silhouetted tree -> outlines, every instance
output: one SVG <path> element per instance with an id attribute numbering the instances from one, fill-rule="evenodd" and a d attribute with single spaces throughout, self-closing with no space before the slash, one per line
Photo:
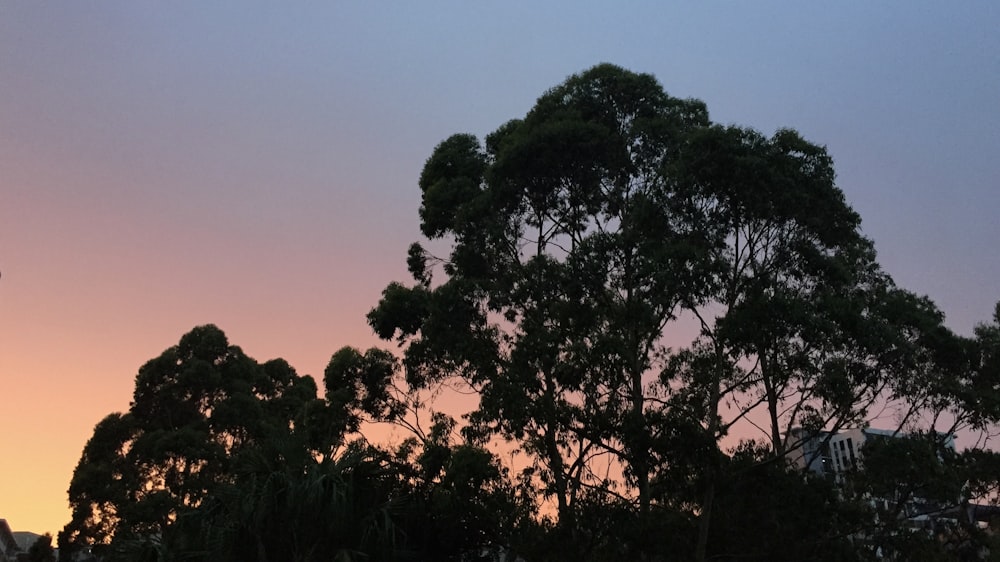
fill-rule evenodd
<path id="1" fill-rule="evenodd" d="M 324 436 L 326 443 L 315 443 L 307 413 L 324 408 L 312 378 L 299 376 L 283 359 L 260 364 L 229 343 L 221 330 L 212 325 L 198 327 L 182 337 L 180 343 L 144 365 L 136 377 L 135 395 L 128 412 L 111 414 L 100 422 L 86 445 L 68 491 L 74 517 L 61 534 L 60 549 L 71 552 L 87 545 L 99 553 L 114 541 L 161 535 L 179 516 L 201 505 L 220 486 L 231 482 L 236 468 L 249 455 L 270 457 L 300 468 L 311 462 L 315 448 L 340 438 L 347 425 Z"/>
<path id="2" fill-rule="evenodd" d="M 769 444 L 741 462 L 773 473 L 795 493 L 819 494 L 813 482 L 796 489 L 786 463 L 810 432 L 862 425 L 876 405 L 894 408 L 905 422 L 935 420 L 945 411 L 970 428 L 987 409 L 971 390 L 992 388 L 983 378 L 962 373 L 971 363 L 968 345 L 945 328 L 934 303 L 899 288 L 877 264 L 873 244 L 860 233 L 860 220 L 836 185 L 832 160 L 825 149 L 784 128 L 770 137 L 748 128 L 712 125 L 701 101 L 670 98 L 653 77 L 604 64 L 573 76 L 542 95 L 524 118 L 507 122 L 482 141 L 468 134 L 453 135 L 435 147 L 420 176 L 422 233 L 448 255 L 437 256 L 420 244 L 412 244 L 407 258 L 413 284 L 391 283 L 367 318 L 379 337 L 401 344 L 407 384 L 415 391 L 458 380 L 479 392 L 479 404 L 469 415 L 465 434 L 481 443 L 496 435 L 516 444 L 529 457 L 540 492 L 555 503 L 560 541 L 580 545 L 605 531 L 576 524 L 591 504 L 636 513 L 641 521 L 655 511 L 677 522 L 698 521 L 691 558 L 707 560 L 716 497 L 725 487 L 727 506 L 742 501 L 732 495 L 731 455 L 719 445 L 741 424 L 758 424 Z M 694 322 L 698 334 L 686 345 L 667 347 L 671 334 Z M 791 531 L 800 522 L 789 512 L 774 516 Z M 611 521 L 592 518 L 588 523 L 616 528 Z M 733 515 L 726 513 L 719 524 L 728 529 Z M 746 466 L 743 478 L 759 473 Z"/>
<path id="3" fill-rule="evenodd" d="M 979 447 L 957 452 L 946 444 L 958 430 L 988 435 L 1000 421 L 1000 309 L 968 339 L 951 332 L 933 301 L 897 287 L 875 260 L 875 251 L 838 186 L 827 150 L 784 128 L 769 137 L 749 128 L 713 125 L 702 102 L 669 97 L 653 77 L 604 63 L 571 77 L 542 95 L 531 110 L 485 137 L 457 134 L 437 145 L 419 177 L 421 231 L 430 243 L 411 245 L 407 261 L 413 282 L 389 284 L 367 319 L 379 337 L 399 343 L 402 359 L 385 350 L 344 348 L 334 353 L 323 375 L 323 399 L 311 377 L 299 375 L 282 359 L 257 364 L 213 326 L 200 326 L 139 370 L 131 407 L 102 419 L 84 449 L 69 489 L 73 518 L 58 536 L 63 561 L 85 547 L 107 560 L 163 562 L 170 560 L 455 560 L 764 560 L 975 559 L 999 545 L 971 519 L 970 502 L 999 499 L 1000 456 Z M 790 461 L 808 441 L 867 421 L 875 407 L 893 412 L 899 439 L 870 440 L 857 466 L 834 479 L 794 468 Z M 416 421 L 423 395 L 454 383 L 473 389 L 479 400 L 462 425 L 437 412 L 427 433 Z M 415 434 L 392 449 L 353 438 L 371 421 L 397 423 Z M 527 463 L 515 476 L 488 447 L 499 436 Z M 725 451 L 723 444 L 742 425 L 758 426 L 764 438 Z M 914 505 L 949 520 L 929 530 L 913 528 Z"/>
<path id="4" fill-rule="evenodd" d="M 494 454 L 468 443 L 452 444 L 453 420 L 437 414 L 430 435 L 408 441 L 394 453 L 357 440 L 344 444 L 367 421 L 400 421 L 411 404 L 393 390 L 399 362 L 386 351 L 343 348 L 333 355 L 324 373 L 325 399 L 319 399 L 311 377 L 299 377 L 283 359 L 260 364 L 229 343 L 215 326 L 202 326 L 183 336 L 179 344 L 143 366 L 137 376 L 135 398 L 128 413 L 113 413 L 100 422 L 84 449 L 69 489 L 74 518 L 60 534 L 61 557 L 67 561 L 85 549 L 106 561 L 163 562 L 174 560 L 292 561 L 347 560 L 468 560 L 505 551 L 517 527 L 533 515 L 533 497 L 518 492 Z"/>
<path id="5" fill-rule="evenodd" d="M 52 544 L 52 536 L 46 533 L 36 539 L 30 546 L 26 554 L 28 562 L 56 562 L 56 557 L 55 550 Z"/>
<path id="6" fill-rule="evenodd" d="M 561 524 L 573 518 L 573 504 L 589 490 L 607 492 L 600 467 L 609 459 L 620 467 L 641 511 L 650 509 L 649 476 L 656 465 L 669 461 L 665 417 L 669 389 L 650 378 L 665 358 L 664 327 L 675 318 L 680 301 L 702 301 L 705 235 L 686 217 L 675 216 L 667 206 L 671 181 L 663 170 L 682 148 L 688 130 L 708 123 L 702 103 L 668 97 L 653 77 L 604 64 L 575 76 L 543 95 L 523 120 L 510 121 L 480 143 L 471 135 L 456 135 L 438 145 L 420 177 L 422 230 L 427 237 L 453 239 L 451 254 L 444 263 L 445 282 L 433 283 L 435 258 L 419 245 L 411 246 L 409 263 L 416 285 L 391 284 L 369 319 L 378 334 L 407 344 L 404 362 L 409 383 L 419 389 L 457 376 L 479 391 L 480 401 L 468 431 L 481 437 L 496 434 L 520 443 L 533 460 L 544 494 L 554 499 Z"/>

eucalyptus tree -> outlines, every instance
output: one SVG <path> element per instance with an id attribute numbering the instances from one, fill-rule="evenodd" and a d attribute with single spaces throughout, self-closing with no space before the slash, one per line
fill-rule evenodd
<path id="1" fill-rule="evenodd" d="M 926 431 L 936 430 L 941 433 L 953 435 L 960 431 L 976 438 L 975 447 L 980 448 L 989 445 L 988 441 L 997 436 L 997 426 L 1000 421 L 1000 302 L 996 305 L 991 320 L 976 326 L 972 337 L 960 336 L 943 326 L 943 314 L 928 302 L 926 315 L 930 317 L 920 334 L 920 343 L 933 368 L 917 376 L 906 389 L 911 397 L 908 403 L 907 419 L 916 420 L 913 425 Z"/>
<path id="2" fill-rule="evenodd" d="M 901 559 L 925 557 L 924 552 L 941 552 L 941 558 L 976 559 L 983 552 L 995 551 L 998 545 L 993 533 L 983 529 L 977 520 L 983 511 L 992 512 L 1000 499 L 1000 457 L 994 441 L 1000 416 L 1000 304 L 995 310 L 991 321 L 975 326 L 973 338 L 956 335 L 942 325 L 943 315 L 925 299 L 920 322 L 912 322 L 920 368 L 913 370 L 911 378 L 898 386 L 895 399 L 901 402 L 900 433 L 893 439 L 877 439 L 865 445 L 862 469 L 848 479 L 854 494 L 882 500 L 872 506 L 874 524 L 867 530 L 873 544 Z M 933 541 L 921 540 L 920 531 L 907 527 L 915 513 L 935 526 L 936 535 Z M 915 548 L 925 549 L 913 554 Z"/>
<path id="3" fill-rule="evenodd" d="M 971 425 L 994 420 L 989 379 L 969 366 L 990 363 L 986 352 L 975 363 L 969 343 L 949 332 L 932 302 L 899 288 L 877 262 L 873 243 L 862 234 L 861 221 L 835 182 L 834 162 L 825 149 L 784 128 L 769 136 L 745 127 L 712 125 L 702 102 L 669 97 L 653 77 L 604 64 L 574 76 L 543 94 L 524 118 L 512 120 L 481 140 L 469 134 L 457 134 L 437 145 L 421 173 L 421 230 L 431 243 L 412 245 L 407 259 L 413 283 L 391 283 L 367 318 L 378 335 L 401 345 L 408 386 L 421 390 L 458 379 L 478 392 L 478 406 L 468 414 L 466 435 L 482 440 L 498 435 L 517 444 L 530 457 L 543 493 L 557 505 L 560 526 L 572 529 L 584 502 L 633 507 L 639 515 L 665 507 L 699 522 L 694 558 L 706 559 L 716 489 L 732 462 L 723 448 L 731 434 L 756 425 L 766 445 L 749 463 L 772 464 L 780 471 L 811 434 L 863 424 L 885 406 L 899 415 L 901 425 L 941 411 Z M 979 341 L 995 336 L 988 326 L 980 329 Z"/>
<path id="4" fill-rule="evenodd" d="M 521 445 L 532 458 L 546 494 L 555 500 L 561 521 L 572 518 L 572 505 L 589 487 L 634 500 L 643 512 L 650 507 L 649 477 L 656 465 L 669 461 L 666 443 L 677 429 L 664 422 L 669 390 L 654 379 L 667 354 L 664 336 L 681 303 L 705 300 L 706 237 L 698 216 L 675 216 L 668 205 L 673 182 L 665 173 L 692 129 L 708 125 L 707 111 L 701 102 L 669 97 L 653 77 L 604 64 L 572 77 L 544 94 L 524 119 L 509 121 L 481 142 L 472 135 L 457 134 L 438 145 L 421 173 L 421 231 L 429 238 L 451 242 L 450 255 L 437 259 L 419 244 L 411 246 L 409 263 L 414 285 L 391 284 L 368 319 L 378 334 L 406 345 L 404 363 L 409 384 L 418 388 L 454 378 L 463 379 L 480 393 L 479 407 L 470 416 L 469 434 L 500 435 Z M 616 469 L 622 469 L 629 489 L 615 492 L 609 484 Z"/>
<path id="5" fill-rule="evenodd" d="M 239 485 L 220 488 L 197 509 L 182 514 L 164 534 L 159 562 L 166 560 L 264 562 L 271 560 L 314 562 L 329 560 L 410 560 L 419 558 L 405 556 L 406 533 L 393 522 L 400 507 L 394 500 L 399 480 L 392 466 L 384 461 L 385 453 L 353 440 L 336 458 L 326 458 L 303 469 L 289 466 L 275 468 L 264 465 L 241 476 Z"/>
<path id="6" fill-rule="evenodd" d="M 861 234 L 860 220 L 836 184 L 832 160 L 824 148 L 807 141 L 793 130 L 780 130 L 770 137 L 748 128 L 715 125 L 694 130 L 669 175 L 674 179 L 671 195 L 675 212 L 699 216 L 708 223 L 710 275 L 704 282 L 713 288 L 702 301 L 682 301 L 681 310 L 696 319 L 701 331 L 694 341 L 671 357 L 661 375 L 663 383 L 675 386 L 674 404 L 683 404 L 699 419 L 708 439 L 719 444 L 734 429 L 758 428 L 771 453 L 767 462 L 786 463 L 788 455 L 821 430 L 831 431 L 865 423 L 875 408 L 895 399 L 905 402 L 911 399 L 916 372 L 939 372 L 939 366 L 928 353 L 926 335 L 941 325 L 930 303 L 898 288 L 876 262 L 873 244 Z M 703 494 L 698 502 L 700 526 L 697 559 L 706 559 L 720 456 L 702 466 Z"/>
<path id="7" fill-rule="evenodd" d="M 261 364 L 246 355 L 239 347 L 230 345 L 224 333 L 213 325 L 196 327 L 173 346 L 141 367 L 136 377 L 134 397 L 128 412 L 110 414 L 99 423 L 83 451 L 68 490 L 73 517 L 60 535 L 60 551 L 69 554 L 84 545 L 106 550 L 111 543 L 159 536 L 182 515 L 198 507 L 219 490 L 235 483 L 242 466 L 262 460 L 273 465 L 290 466 L 303 470 L 315 462 L 315 455 L 330 450 L 352 426 L 355 402 L 329 403 L 317 397 L 317 386 L 311 377 L 298 375 L 288 363 L 278 358 Z"/>
<path id="8" fill-rule="evenodd" d="M 676 159 L 674 207 L 698 214 L 710 224 L 712 277 L 706 280 L 714 289 L 704 302 L 685 301 L 682 308 L 697 319 L 701 334 L 664 372 L 664 378 L 681 380 L 694 400 L 704 400 L 705 423 L 716 440 L 760 405 L 765 411 L 766 437 L 776 455 L 783 456 L 788 426 L 802 424 L 832 402 L 833 393 L 823 394 L 831 361 L 852 346 L 845 341 L 892 287 L 891 281 L 876 265 L 871 244 L 860 233 L 860 220 L 835 184 L 832 160 L 823 148 L 803 140 L 794 130 L 780 130 L 770 138 L 747 128 L 711 126 L 691 134 L 682 158 Z M 847 406 L 843 414 L 853 414 L 852 404 L 835 404 L 834 410 Z M 837 381 L 841 386 L 858 387 L 857 381 Z M 812 404 L 810 398 L 821 397 L 820 404 Z"/>

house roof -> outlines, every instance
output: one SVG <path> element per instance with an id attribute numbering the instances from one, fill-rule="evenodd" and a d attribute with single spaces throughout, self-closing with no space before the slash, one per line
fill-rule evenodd
<path id="1" fill-rule="evenodd" d="M 5 555 L 19 552 L 21 550 L 6 520 L 1 518 L 0 519 L 0 553 Z"/>
<path id="2" fill-rule="evenodd" d="M 12 533 L 21 550 L 28 551 L 30 548 L 42 535 L 33 532 L 23 531 L 15 531 Z"/>

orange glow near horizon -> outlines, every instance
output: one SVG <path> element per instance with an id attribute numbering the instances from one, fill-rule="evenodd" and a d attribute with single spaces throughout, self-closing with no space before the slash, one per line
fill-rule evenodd
<path id="1" fill-rule="evenodd" d="M 746 124 L 769 134 L 779 127 L 794 126 L 809 140 L 830 147 L 843 190 L 879 249 L 881 262 L 901 286 L 935 299 L 961 334 L 988 318 L 1000 296 L 999 220 L 1000 150 L 1000 73 L 984 72 L 1000 49 L 996 8 L 950 6 L 903 13 L 891 6 L 798 7 L 793 11 L 734 5 L 723 14 L 709 8 L 654 6 L 568 10 L 561 6 L 457 5 L 445 11 L 413 6 L 387 11 L 372 6 L 172 3 L 160 6 L 112 0 L 99 3 L 0 2 L 0 394 L 0 514 L 14 530 L 56 534 L 69 519 L 66 493 L 74 468 L 95 424 L 111 412 L 128 410 L 137 370 L 197 325 L 212 323 L 257 361 L 280 357 L 319 382 L 330 356 L 342 346 L 391 348 L 373 337 L 364 317 L 390 281 L 407 281 L 406 250 L 419 236 L 420 172 L 433 147 L 453 133 L 472 132 L 481 138 L 510 119 L 524 116 L 539 95 L 571 74 L 603 61 L 656 75 L 671 96 L 703 98 L 716 122 Z"/>

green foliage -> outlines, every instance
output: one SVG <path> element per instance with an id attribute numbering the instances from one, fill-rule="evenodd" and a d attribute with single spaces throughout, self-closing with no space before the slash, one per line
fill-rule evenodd
<path id="1" fill-rule="evenodd" d="M 372 348 L 362 354 L 354 348 L 346 347 L 336 352 L 332 357 L 324 373 L 324 385 L 330 409 L 336 420 L 335 427 L 340 431 L 357 432 L 362 421 L 361 414 L 368 414 L 371 418 L 381 420 L 392 420 L 402 415 L 399 403 L 395 401 L 389 391 L 397 370 L 396 359 L 387 351 Z"/>
<path id="2" fill-rule="evenodd" d="M 423 559 L 446 560 L 487 560 L 503 551 L 517 548 L 521 531 L 533 525 L 532 517 L 535 513 L 534 490 L 526 489 L 512 482 L 507 469 L 501 465 L 496 455 L 480 447 L 467 443 L 453 444 L 451 436 L 455 421 L 445 416 L 436 414 L 434 425 L 419 454 L 410 457 L 406 446 L 397 453 L 397 467 L 409 467 L 410 480 L 402 522 L 409 537 L 415 537 Z"/>
<path id="3" fill-rule="evenodd" d="M 984 547 L 989 551 L 997 546 L 991 532 L 983 530 L 972 517 L 972 502 L 989 502 L 995 506 L 997 485 L 1000 480 L 1000 458 L 996 452 L 972 449 L 958 454 L 948 442 L 950 436 L 936 433 L 920 433 L 905 436 L 871 439 L 864 446 L 863 468 L 850 474 L 843 488 L 845 494 L 858 498 L 867 507 L 869 524 L 865 528 L 865 547 L 871 552 L 880 552 L 891 559 L 908 560 L 978 560 Z"/>
<path id="4" fill-rule="evenodd" d="M 343 348 L 333 355 L 324 374 L 325 400 L 317 399 L 314 380 L 300 376 L 281 359 L 259 364 L 229 344 L 219 328 L 203 325 L 183 337 L 179 343 L 142 367 L 136 380 L 136 397 L 129 412 L 111 414 L 99 423 L 85 447 L 69 489 L 74 518 L 60 534 L 61 554 L 66 561 L 86 549 L 104 561 L 163 562 L 174 560 L 248 561 L 391 560 L 466 560 L 513 542 L 512 535 L 534 512 L 533 498 L 513 485 L 495 455 L 470 444 L 451 444 L 455 421 L 438 414 L 426 443 L 409 442 L 394 454 L 356 440 L 344 445 L 345 438 L 357 432 L 365 421 L 397 421 L 411 405 L 400 400 L 394 390 L 398 369 L 396 358 L 384 350 Z"/>
<path id="5" fill-rule="evenodd" d="M 804 140 L 792 130 L 780 130 L 770 138 L 746 128 L 713 126 L 694 131 L 686 154 L 675 163 L 677 183 L 674 199 L 677 212 L 698 216 L 711 243 L 707 255 L 712 265 L 705 281 L 711 288 L 702 301 L 683 304 L 699 321 L 702 333 L 688 353 L 676 355 L 667 376 L 679 376 L 692 400 L 703 400 L 707 426 L 719 437 L 759 404 L 766 410 L 768 435 L 774 454 L 784 456 L 787 447 L 783 437 L 791 428 L 808 423 L 838 426 L 863 418 L 864 406 L 879 393 L 878 367 L 871 358 L 884 351 L 857 345 L 877 317 L 878 295 L 892 290 L 892 282 L 875 264 L 872 246 L 859 232 L 860 218 L 844 201 L 843 193 L 835 186 L 832 162 L 825 150 Z M 711 421 L 725 409 L 734 413 L 726 419 Z"/>
<path id="6" fill-rule="evenodd" d="M 752 442 L 743 442 L 727 461 L 716 483 L 718 487 L 707 553 L 711 559 L 777 561 L 818 560 L 839 561 L 859 560 L 859 554 L 849 538 L 859 529 L 863 518 L 859 507 L 843 500 L 833 482 L 814 475 L 803 475 L 778 462 L 768 461 L 774 458 L 769 448 Z"/>
<path id="7" fill-rule="evenodd" d="M 600 543 L 582 540 L 605 524 L 593 519 L 581 527 L 591 505 L 638 512 L 642 525 L 656 509 L 698 528 L 691 558 L 707 559 L 709 543 L 736 528 L 758 529 L 744 536 L 760 560 L 776 556 L 777 543 L 762 543 L 765 533 L 810 531 L 793 511 L 765 502 L 768 518 L 739 518 L 749 504 L 732 483 L 759 477 L 775 485 L 767 497 L 799 496 L 822 503 L 831 515 L 811 514 L 841 535 L 823 535 L 791 556 L 816 556 L 821 549 L 840 553 L 850 532 L 843 521 L 861 518 L 852 503 L 842 514 L 828 488 L 787 471 L 786 464 L 806 442 L 792 438 L 795 428 L 832 431 L 864 424 L 875 407 L 892 408 L 909 431 L 950 419 L 948 433 L 964 427 L 983 429 L 995 421 L 996 328 L 981 326 L 976 342 L 952 334 L 931 301 L 898 288 L 876 262 L 873 244 L 860 233 L 860 219 L 836 185 L 832 160 L 825 149 L 784 128 L 769 137 L 746 127 L 712 125 L 702 102 L 670 98 L 653 77 L 604 64 L 573 76 L 543 94 L 524 118 L 508 121 L 482 141 L 461 133 L 436 146 L 421 175 L 423 235 L 451 246 L 447 257 L 434 257 L 418 243 L 410 247 L 407 262 L 415 284 L 391 283 L 367 318 L 379 337 L 400 343 L 407 382 L 412 389 L 428 389 L 457 377 L 479 391 L 479 402 L 463 432 L 481 444 L 498 435 L 527 455 L 533 484 L 558 508 L 553 533 L 598 551 Z M 718 444 L 741 425 L 762 427 L 769 444 L 737 470 Z M 671 331 L 694 319 L 699 333 L 687 346 L 666 347 Z"/>
<path id="8" fill-rule="evenodd" d="M 521 442 L 535 461 L 546 494 L 555 498 L 563 516 L 594 474 L 588 458 L 595 453 L 617 455 L 648 503 L 648 476 L 652 469 L 649 447 L 658 437 L 662 414 L 656 405 L 665 390 L 643 380 L 664 352 L 661 341 L 663 324 L 673 318 L 677 303 L 695 287 L 700 265 L 695 249 L 706 242 L 701 233 L 678 224 L 662 207 L 669 194 L 665 165 L 678 154 L 685 132 L 708 122 L 702 103 L 668 97 L 652 77 L 602 64 L 545 93 L 525 119 L 509 122 L 487 137 L 484 146 L 468 135 L 457 135 L 439 144 L 425 166 L 420 183 L 423 192 L 422 229 L 429 238 L 448 236 L 455 242 L 442 270 L 448 279 L 434 286 L 428 264 L 434 262 L 418 244 L 411 247 L 409 262 L 416 286 L 390 285 L 368 319 L 379 335 L 406 343 L 404 363 L 409 384 L 423 388 L 457 375 L 481 390 L 480 408 L 471 416 L 468 433 L 482 439 L 493 433 Z"/>
<path id="9" fill-rule="evenodd" d="M 183 336 L 177 346 L 171 347 L 139 369 L 133 402 L 128 412 L 109 415 L 97 425 L 82 454 L 69 489 L 73 518 L 61 534 L 68 552 L 91 545 L 99 552 L 110 544 L 161 534 L 179 517 L 203 504 L 218 488 L 231 482 L 235 470 L 250 458 L 264 457 L 302 467 L 311 459 L 310 448 L 316 446 L 305 412 L 317 402 L 315 383 L 308 377 L 301 377 L 282 359 L 259 364 L 235 346 L 230 346 L 223 332 L 214 326 L 200 326 Z M 327 437 L 335 440 L 349 428 L 344 424 Z"/>
<path id="10" fill-rule="evenodd" d="M 324 560 L 476 560 L 484 549 L 510 543 L 519 522 L 529 516 L 506 482 L 504 473 L 491 453 L 468 445 L 448 446 L 446 440 L 428 444 L 415 461 L 408 446 L 395 454 L 354 441 L 335 459 L 327 459 L 300 472 L 264 466 L 238 475 L 236 484 L 220 488 L 203 506 L 182 516 L 163 536 L 156 560 L 253 561 L 282 560 L 305 562 Z"/>
<path id="11" fill-rule="evenodd" d="M 46 533 L 35 540 L 30 546 L 26 554 L 28 562 L 56 562 L 56 557 L 55 550 L 52 544 L 52 536 Z"/>
<path id="12" fill-rule="evenodd" d="M 166 559 L 248 562 L 274 560 L 305 562 L 324 560 L 398 560 L 406 536 L 394 524 L 395 511 L 400 508 L 392 502 L 397 479 L 377 452 L 356 444 L 351 446 L 338 458 L 310 466 L 304 472 L 287 468 L 275 470 L 257 470 L 239 475 L 237 485 L 223 487 L 202 507 L 181 517 L 164 537 Z"/>
<path id="13" fill-rule="evenodd" d="M 58 539 L 67 560 L 82 546 L 109 560 L 458 560 L 765 560 L 974 559 L 1000 545 L 969 516 L 971 502 L 1000 498 L 1000 456 L 976 447 L 957 453 L 947 441 L 961 430 L 989 433 L 1000 420 L 1000 309 L 969 338 L 952 333 L 932 300 L 900 289 L 876 262 L 874 245 L 861 234 L 860 219 L 837 186 L 830 154 L 788 128 L 768 136 L 747 127 L 713 125 L 703 102 L 670 97 L 653 77 L 602 63 L 545 92 L 526 115 L 503 124 L 483 139 L 458 133 L 437 145 L 419 177 L 421 232 L 448 255 L 438 257 L 416 242 L 406 254 L 412 284 L 390 283 L 366 318 L 378 337 L 399 344 L 402 358 L 384 350 L 341 348 L 324 371 L 322 400 L 315 382 L 280 359 L 259 364 L 212 326 L 199 326 L 138 371 L 132 407 L 101 420 L 82 454 L 69 489 L 73 518 Z M 809 473 L 791 465 L 806 445 L 843 428 L 863 426 L 877 412 L 897 422 L 900 439 L 871 439 L 853 470 L 835 476 Z M 461 422 L 435 412 L 428 433 L 416 421 L 425 397 L 456 381 L 477 391 L 479 401 Z M 394 422 L 416 434 L 391 450 L 355 439 L 367 422 Z M 524 466 L 514 475 L 487 446 L 500 438 Z M 761 438 L 724 452 L 731 433 L 757 428 Z M 696 333 L 688 342 L 677 337 L 694 323 Z"/>

